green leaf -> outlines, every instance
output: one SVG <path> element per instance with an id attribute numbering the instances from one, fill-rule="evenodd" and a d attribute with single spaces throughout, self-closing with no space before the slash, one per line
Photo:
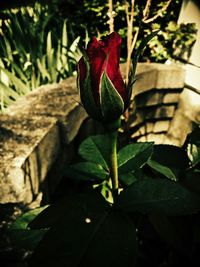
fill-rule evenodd
<path id="1" fill-rule="evenodd" d="M 178 180 L 176 178 L 176 177 L 170 168 L 150 159 L 149 159 L 147 163 L 147 165 L 148 165 L 153 169 L 158 172 L 162 174 L 166 177 L 174 181 Z"/>
<path id="2" fill-rule="evenodd" d="M 86 206 L 89 206 L 91 210 L 100 209 L 104 210 L 110 207 L 110 205 L 108 204 L 100 193 L 93 190 L 93 191 L 88 192 L 80 194 L 75 194 L 67 196 L 61 198 L 56 202 L 48 207 L 37 216 L 33 221 L 28 224 L 31 229 L 50 228 L 60 222 L 65 214 L 65 212 L 71 213 L 74 207 L 78 208 L 79 206 L 83 208 L 84 207 L 83 200 L 86 204 Z"/>
<path id="3" fill-rule="evenodd" d="M 189 159 L 190 159 L 192 168 L 194 168 L 200 161 L 200 127 L 198 126 L 196 126 L 192 133 L 191 132 L 187 138 L 188 142 L 187 147 L 187 151 Z"/>
<path id="4" fill-rule="evenodd" d="M 17 91 L 21 94 L 25 94 L 29 92 L 30 91 L 26 84 L 20 80 L 16 75 L 11 72 L 5 69 L 0 69 L 5 72 L 12 84 L 15 85 L 18 90 Z"/>
<path id="5" fill-rule="evenodd" d="M 122 98 L 118 92 L 114 87 L 114 86 L 109 78 L 105 72 L 105 70 L 102 75 L 100 86 L 101 93 L 100 100 L 101 108 L 103 116 L 107 121 L 112 120 L 118 119 L 123 113 L 124 109 L 124 103 Z"/>
<path id="6" fill-rule="evenodd" d="M 43 81 L 46 77 L 50 82 L 51 79 L 50 74 L 49 74 L 47 69 L 46 66 L 46 62 L 41 60 L 38 58 L 37 60 L 37 64 L 38 68 L 42 75 Z"/>
<path id="7" fill-rule="evenodd" d="M 65 174 L 70 176 L 71 178 L 81 180 L 94 181 L 98 179 L 103 180 L 104 180 L 109 177 L 109 173 L 100 165 L 90 162 L 81 162 L 67 167 L 66 171 L 65 169 Z"/>
<path id="8" fill-rule="evenodd" d="M 47 51 L 46 49 L 47 55 L 47 64 L 49 71 L 50 69 L 50 73 L 51 73 L 53 58 L 53 53 L 52 42 L 51 31 L 49 31 L 47 35 L 47 45 L 46 43 L 47 47 Z"/>
<path id="9" fill-rule="evenodd" d="M 149 219 L 154 228 L 161 238 L 165 240 L 170 246 L 176 250 L 177 250 L 182 253 L 187 253 L 188 257 L 191 252 L 188 246 L 190 246 L 190 242 L 185 242 L 185 237 L 186 233 L 184 230 L 186 229 L 180 229 L 182 225 L 180 225 L 180 221 L 176 221 L 173 222 L 173 218 L 175 220 L 178 218 L 176 217 L 170 217 L 165 215 L 157 214 L 149 214 Z"/>
<path id="10" fill-rule="evenodd" d="M 73 54 L 75 51 L 76 53 L 76 49 L 77 50 L 80 39 L 80 36 L 78 36 L 72 43 L 70 46 L 69 51 L 70 52 Z"/>
<path id="11" fill-rule="evenodd" d="M 192 165 L 195 165 L 199 163 L 200 161 L 200 146 L 198 146 L 195 144 L 188 144 L 188 154 L 190 159 L 192 163 Z"/>
<path id="12" fill-rule="evenodd" d="M 154 145 L 153 156 L 152 154 L 151 160 L 152 160 L 171 169 L 171 170 L 175 175 L 178 178 L 182 176 L 185 172 L 185 171 L 189 166 L 189 159 L 185 150 L 182 148 L 171 145 Z"/>
<path id="13" fill-rule="evenodd" d="M 7 58 L 10 59 L 8 60 L 12 62 L 13 60 L 13 53 L 12 49 L 10 45 L 10 43 L 4 35 L 4 39 L 3 37 L 5 44 L 7 54 Z"/>
<path id="14" fill-rule="evenodd" d="M 63 23 L 62 36 L 62 40 L 61 38 L 62 44 L 61 54 L 62 60 L 62 64 L 64 65 L 68 65 L 67 56 L 68 39 L 67 32 L 67 22 L 65 19 Z"/>
<path id="15" fill-rule="evenodd" d="M 181 181 L 181 184 L 187 188 L 189 190 L 199 195 L 200 197 L 200 170 L 190 170 L 190 171 L 186 173 L 184 177 Z"/>
<path id="16" fill-rule="evenodd" d="M 128 145 L 120 150 L 118 154 L 118 164 L 119 172 L 120 174 L 124 174 L 135 171 L 136 170 L 139 168 L 141 168 L 148 160 L 151 156 L 153 151 L 153 143 L 134 143 L 136 144 L 132 144 Z"/>
<path id="17" fill-rule="evenodd" d="M 11 226 L 11 229 L 26 229 L 29 223 L 38 215 L 49 206 L 47 205 L 39 208 L 37 208 L 27 212 L 18 218 L 16 220 Z"/>
<path id="18" fill-rule="evenodd" d="M 111 211 L 107 216 L 98 229 L 95 233 L 95 235 L 93 239 L 89 245 L 87 251 L 84 256 L 80 266 L 92 266 L 99 267 L 122 266 L 131 267 L 135 266 L 136 256 L 136 241 L 135 228 L 133 222 L 124 214 L 117 211 Z"/>
<path id="19" fill-rule="evenodd" d="M 45 207 L 37 208 L 35 209 L 28 212 L 27 212 L 18 218 L 11 226 L 9 230 L 9 235 L 13 243 L 18 247 L 32 250 L 36 247 L 48 230 L 48 229 L 31 230 L 27 227 L 30 222 L 39 214 L 49 206 L 43 206 Z"/>
<path id="20" fill-rule="evenodd" d="M 9 87 L 0 81 L 0 88 L 1 86 L 3 90 L 8 97 L 12 97 L 15 101 L 19 96 L 13 88 Z"/>
<path id="21" fill-rule="evenodd" d="M 11 229 L 9 232 L 9 236 L 15 246 L 26 249 L 31 250 L 35 249 L 46 233 L 47 233 L 48 229 L 33 230 L 23 229 Z"/>
<path id="22" fill-rule="evenodd" d="M 58 44 L 58 45 L 56 53 L 56 60 L 57 64 L 56 62 L 56 68 L 59 73 L 62 69 L 61 53 L 61 43 L 59 39 Z"/>
<path id="23" fill-rule="evenodd" d="M 34 253 L 29 266 L 66 266 L 70 267 L 81 266 L 94 266 L 98 267 L 103 266 L 107 267 L 115 265 L 116 266 L 133 266 L 135 260 L 136 248 L 135 228 L 133 224 L 125 214 L 112 210 L 108 204 L 101 195 L 95 192 L 89 192 L 84 194 L 74 195 L 66 198 L 64 202 L 55 205 L 53 211 L 51 207 L 44 211 L 45 217 L 41 215 L 40 221 L 43 226 L 50 215 L 54 222 L 50 229 L 39 244 Z M 35 226 L 38 227 L 38 220 Z"/>
<path id="24" fill-rule="evenodd" d="M 93 136 L 89 137 L 81 143 L 81 144 L 78 151 L 79 155 L 85 160 L 98 164 L 102 166 L 106 169 L 109 170 L 110 151 L 110 140 L 109 135 L 95 135 L 97 136 Z"/>
<path id="25" fill-rule="evenodd" d="M 134 183 L 130 186 L 124 189 L 119 196 L 117 207 L 125 211 L 131 212 L 154 213 L 159 213 L 169 215 L 179 215 L 190 214 L 195 213 L 200 210 L 200 198 L 195 194 L 191 192 L 176 182 L 171 181 L 166 179 L 147 179 L 143 180 L 140 180 Z"/>
<path id="26" fill-rule="evenodd" d="M 119 179 L 122 184 L 122 187 L 130 186 L 131 185 L 135 182 L 141 179 L 149 179 L 149 177 L 142 168 L 138 169 L 136 171 L 123 174 L 119 174 Z"/>
<path id="27" fill-rule="evenodd" d="M 120 173 L 119 179 L 121 182 L 127 186 L 128 186 L 137 181 L 136 175 L 135 174 L 130 172 L 131 173 L 121 174 Z"/>
<path id="28" fill-rule="evenodd" d="M 160 30 L 156 30 L 152 32 L 148 35 L 143 38 L 142 39 L 142 40 L 139 46 L 134 54 L 133 62 L 137 62 L 141 53 L 151 39 L 158 35 L 158 34 Z"/>
<path id="29" fill-rule="evenodd" d="M 19 78 L 28 86 L 28 79 L 21 68 L 16 64 L 17 63 L 12 62 L 12 66 Z"/>

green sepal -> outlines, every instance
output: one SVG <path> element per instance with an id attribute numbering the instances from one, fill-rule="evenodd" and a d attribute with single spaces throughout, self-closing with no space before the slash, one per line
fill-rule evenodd
<path id="1" fill-rule="evenodd" d="M 78 79 L 78 84 L 81 101 L 87 113 L 93 118 L 98 119 L 96 120 L 101 120 L 101 113 L 100 109 L 95 102 L 92 90 L 92 87 L 90 73 L 90 66 L 88 57 L 86 53 L 83 53 L 83 49 L 82 51 L 83 59 L 86 66 L 86 75 L 85 80 L 83 84 L 83 88 L 80 87 L 79 80 L 79 76 Z"/>
<path id="2" fill-rule="evenodd" d="M 105 71 L 104 71 L 101 78 L 100 89 L 100 102 L 102 114 L 105 121 L 113 121 L 117 119 L 123 114 L 124 110 L 124 102 L 122 98 L 107 75 Z"/>

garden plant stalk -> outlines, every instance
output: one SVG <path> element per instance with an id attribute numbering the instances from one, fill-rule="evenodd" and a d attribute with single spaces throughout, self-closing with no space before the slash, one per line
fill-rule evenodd
<path id="1" fill-rule="evenodd" d="M 112 188 L 113 200 L 115 200 L 115 199 L 118 194 L 118 189 L 119 185 L 118 180 L 118 173 L 117 156 L 117 131 L 114 131 L 110 133 L 111 146 L 110 163 L 110 173 L 112 184 Z"/>

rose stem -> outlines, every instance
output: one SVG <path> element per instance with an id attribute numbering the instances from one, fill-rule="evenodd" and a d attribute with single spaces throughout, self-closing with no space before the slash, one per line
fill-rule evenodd
<path id="1" fill-rule="evenodd" d="M 119 185 L 118 180 L 118 172 L 117 155 L 117 131 L 114 131 L 110 133 L 111 146 L 110 161 L 110 173 L 112 184 L 112 189 L 113 199 L 115 202 L 115 199 L 118 194 L 118 189 Z"/>

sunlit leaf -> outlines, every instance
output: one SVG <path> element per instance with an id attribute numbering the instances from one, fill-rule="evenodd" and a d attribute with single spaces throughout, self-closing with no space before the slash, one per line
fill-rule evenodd
<path id="1" fill-rule="evenodd" d="M 79 180 L 93 181 L 98 180 L 104 180 L 109 177 L 109 173 L 100 165 L 90 162 L 81 162 L 76 164 L 70 165 L 68 166 L 65 171 L 65 174 L 71 178 Z"/>
<path id="2" fill-rule="evenodd" d="M 141 168 L 148 160 L 151 156 L 153 151 L 153 143 L 149 143 L 136 143 L 128 145 L 121 149 L 118 154 L 118 164 L 119 172 L 120 174 L 124 174 L 135 171 L 136 170 L 139 168 Z"/>
<path id="3" fill-rule="evenodd" d="M 109 169 L 110 153 L 110 140 L 109 135 L 98 135 L 94 136 L 91 136 L 89 137 L 81 143 L 80 147 L 78 152 L 81 157 L 85 160 L 98 164 L 102 166 L 106 169 L 108 170 Z"/>

